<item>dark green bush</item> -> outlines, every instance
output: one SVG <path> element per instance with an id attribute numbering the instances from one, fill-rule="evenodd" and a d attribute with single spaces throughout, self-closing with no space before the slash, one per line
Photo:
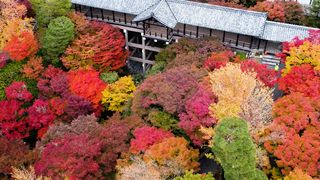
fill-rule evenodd
<path id="1" fill-rule="evenodd" d="M 119 77 L 118 73 L 114 71 L 115 72 L 104 72 L 100 74 L 100 79 L 104 81 L 106 83 L 110 84 L 116 82 L 119 78 Z"/>
<path id="2" fill-rule="evenodd" d="M 256 168 L 256 164 L 255 147 L 249 133 L 247 124 L 244 120 L 234 117 L 229 118 L 225 118 L 220 121 L 215 129 L 215 135 L 213 139 L 213 145 L 212 150 L 214 154 L 216 159 L 221 165 L 224 171 L 224 176 L 226 180 L 230 180 L 237 179 L 242 180 L 246 179 L 255 180 L 262 180 L 267 179 L 266 175 L 260 170 Z"/>

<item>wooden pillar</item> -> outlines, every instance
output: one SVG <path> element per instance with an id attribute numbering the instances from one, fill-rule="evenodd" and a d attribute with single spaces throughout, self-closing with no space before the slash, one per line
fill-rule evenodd
<path id="1" fill-rule="evenodd" d="M 239 40 L 239 36 L 241 35 L 237 34 L 236 42 L 236 46 L 238 46 Z"/>
<path id="2" fill-rule="evenodd" d="M 212 35 L 212 29 L 210 29 L 210 38 Z"/>
<path id="3" fill-rule="evenodd" d="M 257 49 L 259 50 L 260 48 L 261 39 L 258 40 L 258 45 Z"/>
<path id="4" fill-rule="evenodd" d="M 82 6 L 80 4 L 79 6 L 79 10 L 81 13 L 82 9 L 81 10 Z"/>
<path id="5" fill-rule="evenodd" d="M 146 57 L 145 42 L 146 38 L 144 37 L 142 37 L 142 54 L 143 64 L 142 62 L 143 73 L 145 73 L 145 63 Z"/>
<path id="6" fill-rule="evenodd" d="M 250 47 L 248 48 L 252 49 L 253 40 L 253 36 L 251 36 L 250 45 Z"/>
<path id="7" fill-rule="evenodd" d="M 94 8 L 90 7 L 90 17 L 93 18 L 93 9 Z"/>
<path id="8" fill-rule="evenodd" d="M 100 9 L 102 20 L 104 20 L 104 14 L 103 9 Z"/>
<path id="9" fill-rule="evenodd" d="M 124 31 L 126 43 L 125 48 L 127 50 L 129 50 L 128 43 L 129 41 L 128 36 L 128 32 L 125 28 Z"/>
<path id="10" fill-rule="evenodd" d="M 77 4 L 74 4 L 75 9 L 76 13 L 78 11 L 77 8 Z"/>
<path id="11" fill-rule="evenodd" d="M 143 21 L 143 33 L 145 36 L 146 30 L 145 21 Z"/>
<path id="12" fill-rule="evenodd" d="M 115 12 L 113 11 L 112 10 L 113 22 L 115 22 Z"/>
<path id="13" fill-rule="evenodd" d="M 264 51 L 265 53 L 267 48 L 268 43 L 267 39 L 265 42 Z"/>
<path id="14" fill-rule="evenodd" d="M 167 39 L 169 39 L 169 28 L 167 26 Z"/>
<path id="15" fill-rule="evenodd" d="M 186 24 L 184 24 L 183 31 L 183 35 L 187 34 L 186 33 Z"/>
<path id="16" fill-rule="evenodd" d="M 199 34 L 199 27 L 197 25 L 196 30 L 196 38 L 198 38 Z"/>
<path id="17" fill-rule="evenodd" d="M 124 14 L 124 19 L 126 25 L 127 23 L 127 17 L 125 12 Z"/>
<path id="18" fill-rule="evenodd" d="M 223 42 L 225 42 L 225 31 L 223 31 Z"/>

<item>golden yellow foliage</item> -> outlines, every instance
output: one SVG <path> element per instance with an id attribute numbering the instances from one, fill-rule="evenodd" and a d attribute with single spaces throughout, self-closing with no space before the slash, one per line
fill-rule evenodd
<path id="1" fill-rule="evenodd" d="M 304 44 L 297 47 L 291 47 L 288 53 L 290 55 L 286 57 L 286 61 L 285 63 L 286 67 L 287 68 L 283 69 L 282 74 L 283 76 L 289 73 L 292 67 L 294 66 L 298 66 L 304 64 L 309 64 L 313 66 L 316 70 L 320 70 L 320 44 L 312 44 L 311 42 L 307 41 L 306 41 L 303 43 Z"/>
<path id="2" fill-rule="evenodd" d="M 312 180 L 313 178 L 304 172 L 300 169 L 294 169 L 294 170 L 290 172 L 288 176 L 284 177 L 284 180 Z"/>
<path id="3" fill-rule="evenodd" d="M 210 105 L 211 112 L 219 119 L 226 117 L 238 116 L 241 111 L 241 106 L 245 101 L 253 92 L 257 84 L 257 80 L 253 77 L 256 77 L 256 74 L 252 72 L 242 72 L 241 67 L 240 69 L 240 64 L 233 63 L 229 63 L 224 67 L 214 71 L 209 74 L 210 80 L 214 94 L 218 97 L 218 103 Z"/>
<path id="4" fill-rule="evenodd" d="M 108 86 L 107 87 L 102 93 L 103 97 L 102 100 L 102 104 L 105 104 L 108 110 L 121 112 L 124 110 L 125 106 L 129 99 L 133 97 L 133 93 L 136 89 L 136 87 L 131 76 L 126 76 L 119 79 L 119 80 L 112 84 Z"/>

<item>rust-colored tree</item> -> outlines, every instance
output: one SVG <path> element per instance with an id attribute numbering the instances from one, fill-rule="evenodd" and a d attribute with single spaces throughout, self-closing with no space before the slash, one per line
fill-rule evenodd
<path id="1" fill-rule="evenodd" d="M 42 64 L 42 57 L 38 57 L 34 56 L 35 57 L 31 57 L 27 63 L 28 64 L 23 65 L 23 67 L 22 72 L 23 72 L 25 77 L 32 79 L 38 79 L 43 71 L 44 71 L 44 68 Z"/>
<path id="2" fill-rule="evenodd" d="M 279 1 L 261 1 L 263 2 L 258 2 L 254 7 L 250 8 L 250 10 L 262 12 L 268 12 L 268 19 L 274 21 L 285 22 L 286 20 L 285 12 L 284 3 L 283 3 Z"/>
<path id="3" fill-rule="evenodd" d="M 267 150 L 275 156 L 277 165 L 281 168 L 281 172 L 285 175 L 296 168 L 298 168 L 306 172 L 311 176 L 315 177 L 319 177 L 320 143 L 320 123 L 319 121 L 320 115 L 319 111 L 320 105 L 319 97 L 306 97 L 300 93 L 293 93 L 280 99 L 274 104 L 273 110 L 274 122 L 270 129 L 271 131 L 269 138 L 264 144 Z"/>
<path id="4" fill-rule="evenodd" d="M 116 70 L 124 66 L 125 64 L 128 53 L 123 48 L 125 43 L 124 36 L 120 33 L 119 29 L 115 28 L 110 25 L 102 23 L 94 22 L 91 25 L 94 32 L 81 35 L 68 47 L 66 51 L 64 56 L 62 57 L 62 61 L 65 67 L 72 69 L 84 68 L 93 67 L 100 71 L 109 70 Z"/>

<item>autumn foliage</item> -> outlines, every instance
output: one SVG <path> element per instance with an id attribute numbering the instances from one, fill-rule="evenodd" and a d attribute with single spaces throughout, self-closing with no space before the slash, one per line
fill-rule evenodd
<path id="1" fill-rule="evenodd" d="M 99 78 L 99 74 L 97 71 L 93 70 L 78 70 L 76 71 L 70 71 L 68 74 L 68 80 L 70 87 L 71 92 L 72 92 L 90 101 L 92 104 L 94 108 L 98 108 L 100 102 L 102 98 L 102 91 L 106 88 L 106 84 L 101 80 Z"/>
<path id="2" fill-rule="evenodd" d="M 306 171 L 310 176 L 318 176 L 318 164 L 320 157 L 320 151 L 319 146 L 320 138 L 319 132 L 320 127 L 319 118 L 319 113 L 320 103 L 319 98 L 313 97 L 307 97 L 300 93 L 293 93 L 280 99 L 274 104 L 273 111 L 274 120 L 273 122 L 274 126 L 271 126 L 271 138 L 264 143 L 267 150 L 275 155 L 277 164 L 280 167 L 283 174 L 287 174 L 291 171 L 296 168 Z"/>
<path id="3" fill-rule="evenodd" d="M 30 32 L 24 31 L 26 32 L 22 32 L 21 35 L 17 36 L 13 36 L 8 42 L 4 48 L 4 51 L 8 53 L 11 59 L 16 61 L 20 61 L 26 58 L 27 57 L 32 56 L 37 52 L 38 48 L 38 44 L 36 39 L 32 32 Z"/>
<path id="4" fill-rule="evenodd" d="M 43 62 L 42 57 L 38 57 L 35 56 L 31 57 L 27 63 L 28 64 L 24 64 L 23 67 L 22 72 L 23 72 L 25 77 L 32 79 L 38 79 L 43 71 L 44 71 L 44 68 L 42 62 Z"/>
<path id="5" fill-rule="evenodd" d="M 93 67 L 100 71 L 107 70 L 116 70 L 124 66 L 127 56 L 127 52 L 123 49 L 125 41 L 123 36 L 118 29 L 104 23 L 92 22 L 91 24 L 93 31 L 92 33 L 87 33 L 79 36 L 67 49 L 64 56 L 62 57 L 62 61 L 65 67 L 72 69 L 84 68 Z"/>
<path id="6" fill-rule="evenodd" d="M 289 73 L 285 76 L 279 79 L 279 88 L 287 94 L 297 92 L 303 93 L 306 96 L 312 97 L 317 96 L 319 96 L 320 92 L 320 88 L 319 83 L 320 85 L 320 79 L 319 72 L 313 69 L 313 67 L 309 64 L 304 64 L 302 65 L 293 67 Z"/>
<path id="7" fill-rule="evenodd" d="M 130 152 L 134 153 L 145 152 L 149 147 L 153 145 L 161 142 L 167 138 L 172 137 L 173 137 L 173 134 L 167 131 L 153 127 L 143 126 L 145 127 L 137 128 L 133 133 L 135 139 L 131 140 L 130 151 Z"/>

